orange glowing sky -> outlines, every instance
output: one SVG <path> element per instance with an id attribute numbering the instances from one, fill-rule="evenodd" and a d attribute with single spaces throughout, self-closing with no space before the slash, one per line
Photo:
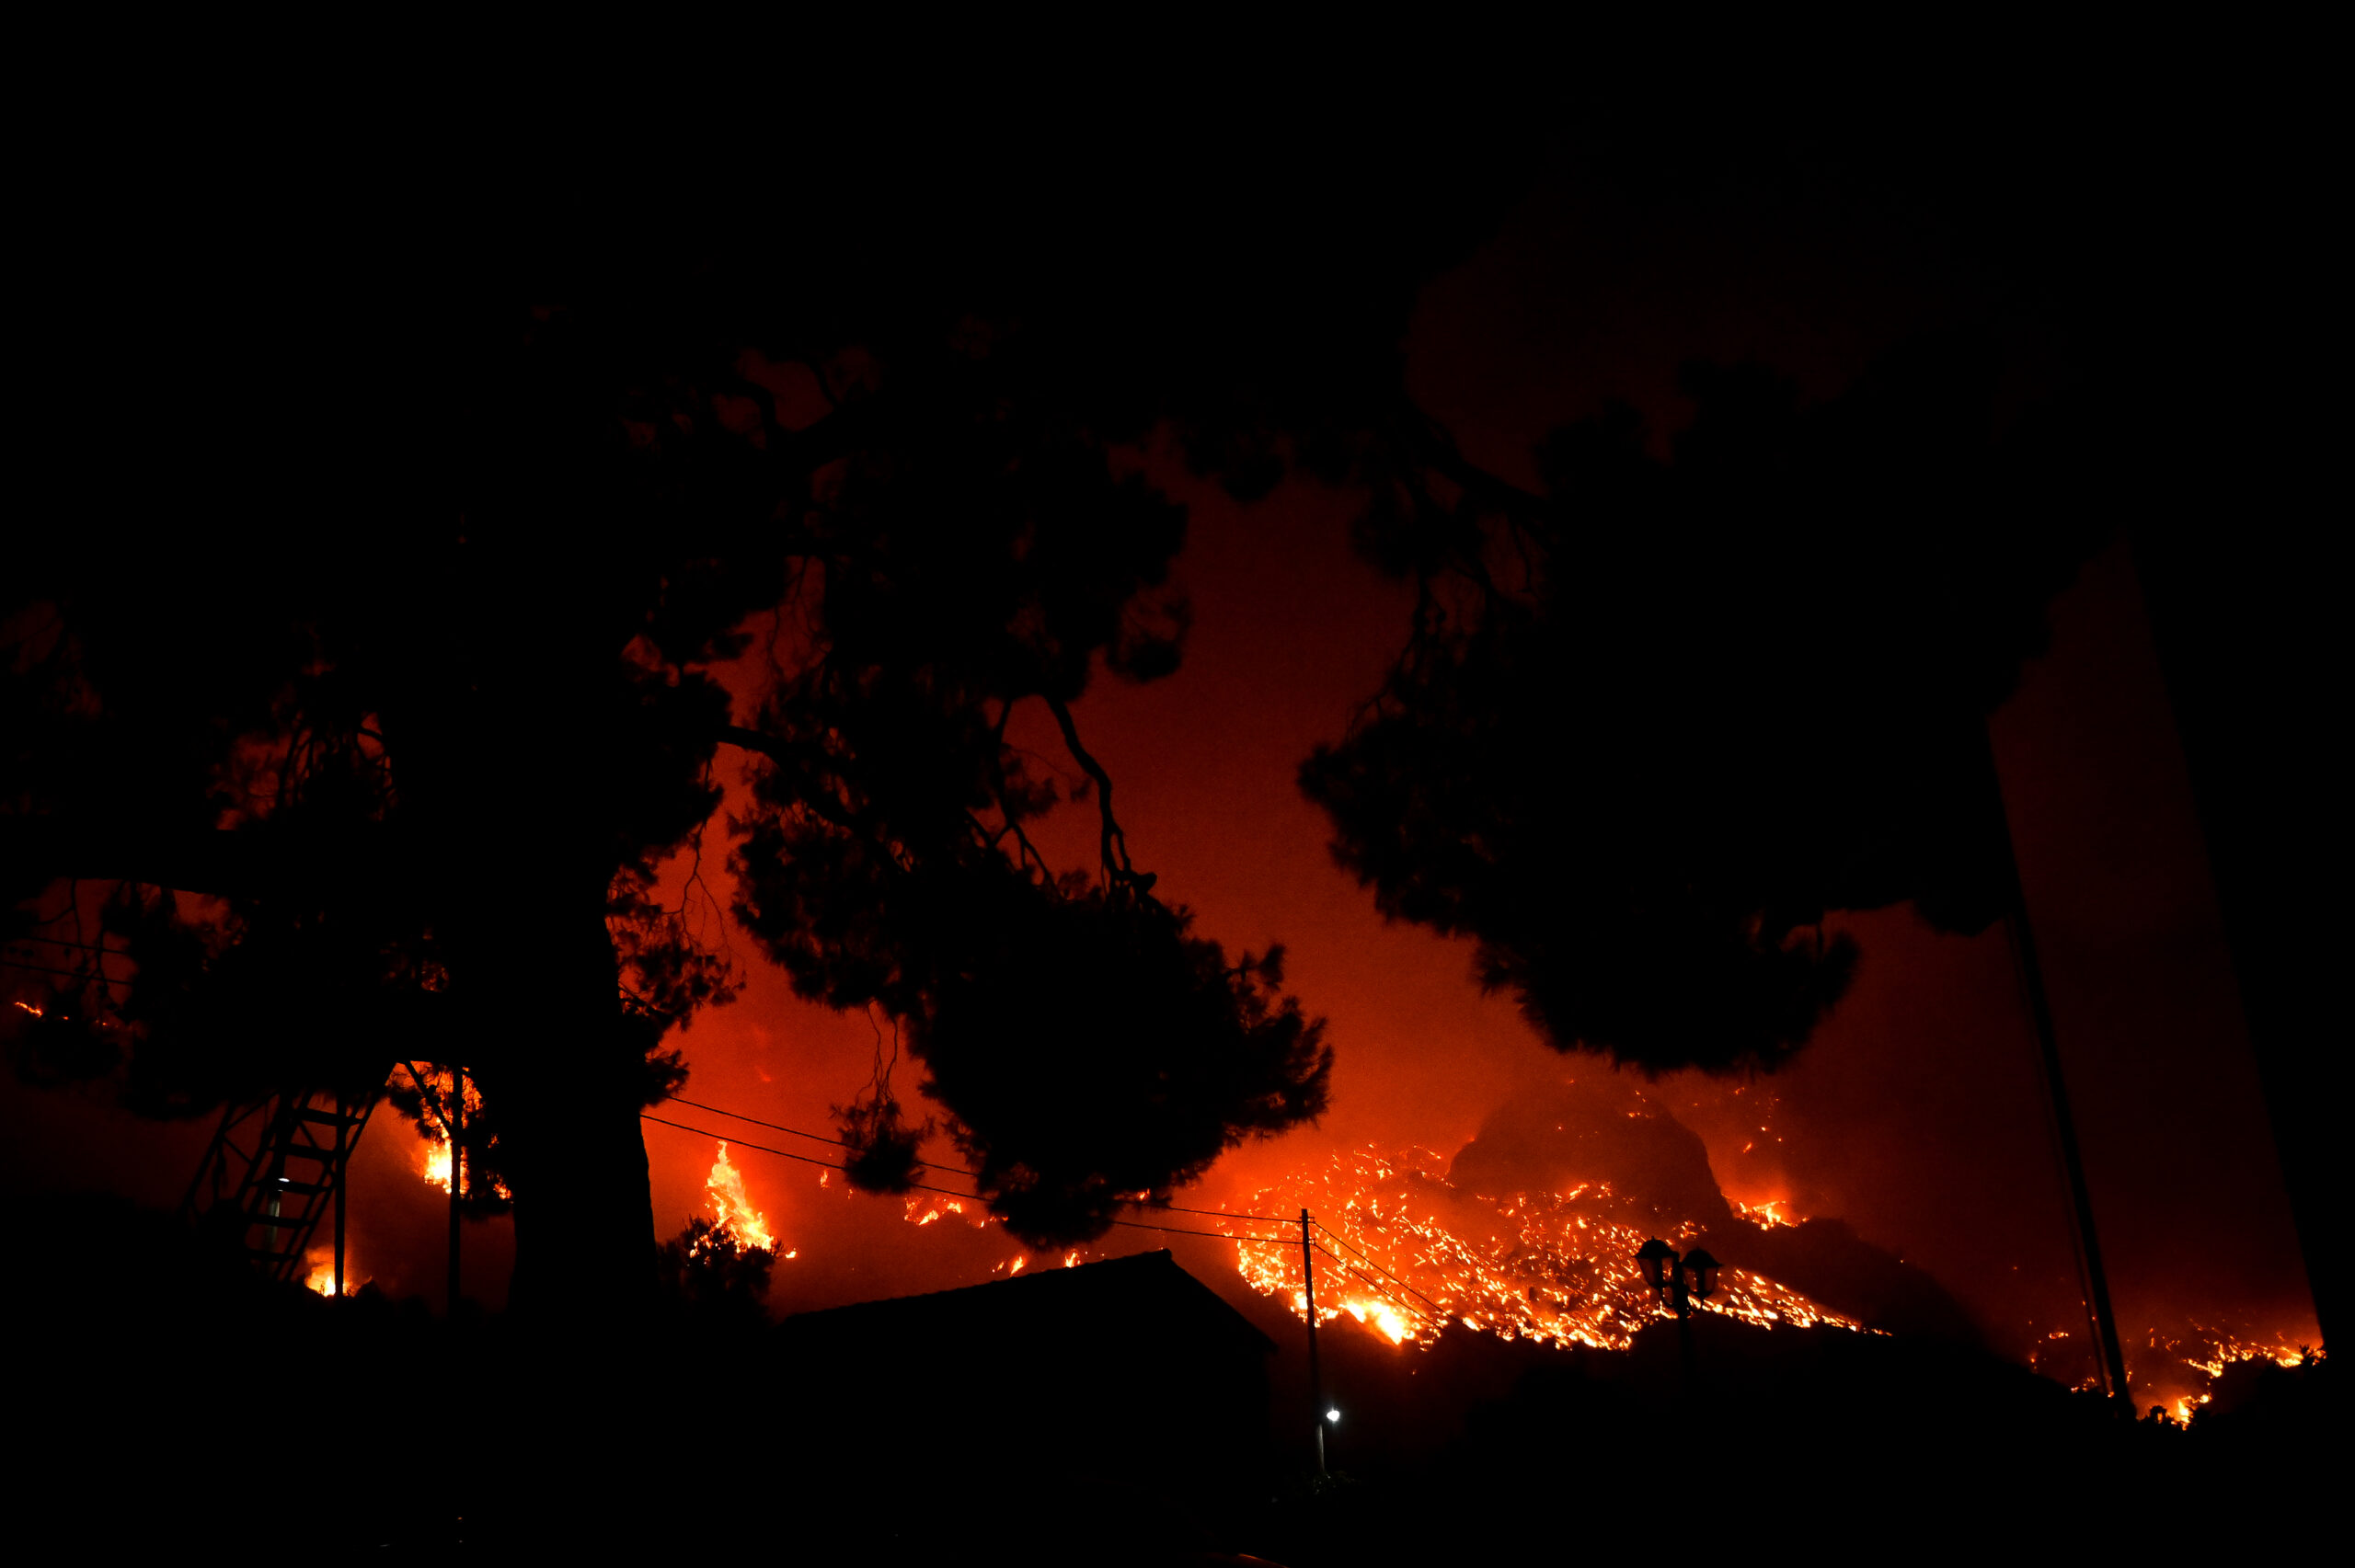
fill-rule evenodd
<path id="1" fill-rule="evenodd" d="M 1508 1001 L 1477 993 L 1465 947 L 1384 922 L 1326 853 L 1324 821 L 1292 786 L 1297 764 L 1374 689 L 1405 628 L 1407 598 L 1349 554 L 1346 498 L 1299 484 L 1243 508 L 1153 452 L 1135 459 L 1192 509 L 1179 575 L 1197 616 L 1183 669 L 1149 688 L 1098 682 L 1076 710 L 1088 743 L 1111 771 L 1135 863 L 1229 948 L 1286 943 L 1292 988 L 1328 1020 L 1338 1059 L 1323 1126 L 1223 1161 L 1196 1200 L 1237 1196 L 1346 1145 L 1459 1147 L 1511 1095 L 1592 1067 L 1542 1049 Z M 2056 642 L 1993 725 L 1997 753 L 2057 1013 L 2126 1340 L 2186 1310 L 2237 1316 L 2292 1335 L 2315 1331 L 2194 818 L 2129 557 L 2114 544 L 2055 605 Z M 1899 336 L 1979 308 L 1952 256 L 1895 221 L 1860 227 L 1751 214 L 1631 216 L 1569 181 L 1539 191 L 1487 248 L 1428 290 L 1407 342 L 1410 388 L 1477 460 L 1522 479 L 1533 439 L 1617 395 L 1672 426 L 1674 366 L 1687 357 L 1761 358 L 1828 394 Z M 1658 1091 L 1703 1137 L 1729 1196 L 1838 1218 L 1930 1271 L 1991 1324 L 2065 1322 L 2070 1308 L 2062 1196 L 2036 1087 L 2030 1042 L 2001 937 L 1939 938 L 1901 909 L 1848 920 L 1866 954 L 1855 989 L 1798 1063 L 1769 1084 L 1778 1105 L 1764 1137 L 1715 1084 L 1672 1083 Z M 683 1113 L 735 1139 L 749 1197 L 797 1259 L 778 1265 L 775 1304 L 782 1310 L 975 1281 L 1019 1250 L 997 1235 L 903 1224 L 899 1202 L 820 1188 L 817 1170 L 744 1150 L 767 1134 Z M 684 1036 L 694 1097 L 818 1132 L 868 1080 L 870 1023 L 802 1003 L 739 937 L 748 984 L 736 1005 L 700 1017 Z M 86 1096 L 41 1094 L 9 1082 L 0 1110 L 16 1191 L 114 1187 L 164 1207 L 176 1201 L 207 1129 L 135 1125 Z M 439 1196 L 417 1179 L 414 1132 L 382 1114 L 354 1169 L 354 1274 L 431 1297 L 440 1288 Z M 648 1127 L 656 1219 L 666 1236 L 704 1207 L 711 1139 Z M 469 1292 L 500 1300 L 507 1251 L 504 1224 L 468 1226 Z M 1037 836 L 1066 865 L 1093 864 L 1093 819 L 1068 811 Z M 1226 1248 L 1189 1238 L 1173 1243 L 1182 1262 L 1223 1290 L 1239 1290 Z M 2018 393 L 2036 391 L 2058 349 L 2032 335 L 2012 343 Z M 1052 727 L 1036 712 L 1016 739 L 1059 761 Z M 703 861 L 713 892 L 728 897 L 717 824 Z M 1121 1230 L 1110 1250 L 1162 1244 L 1151 1232 Z"/>
<path id="2" fill-rule="evenodd" d="M 1229 1155 L 1196 1198 L 1235 1199 L 1340 1145 L 1459 1147 L 1508 1096 L 1594 1065 L 1564 1060 L 1540 1047 L 1507 1001 L 1478 994 L 1464 947 L 1385 923 L 1326 854 L 1320 821 L 1292 786 L 1292 770 L 1315 739 L 1336 733 L 1381 671 L 1401 604 L 1342 552 L 1339 506 L 1316 493 L 1284 493 L 1248 509 L 1194 489 L 1195 532 L 1182 568 L 1199 612 L 1192 654 L 1181 673 L 1151 688 L 1100 685 L 1080 711 L 1091 746 L 1113 772 L 1137 860 L 1230 946 L 1286 941 L 1294 988 L 1328 1019 L 1338 1053 L 1332 1110 L 1319 1128 Z M 1996 726 L 1999 750 L 2050 966 L 2127 1333 L 2183 1310 L 2237 1314 L 2312 1334 L 2293 1246 L 2151 656 L 2139 630 L 2129 560 L 2112 549 L 2058 606 L 2058 642 Z M 1725 1085 L 1695 1080 L 1654 1090 L 1706 1139 L 1719 1182 L 1739 1201 L 1788 1200 L 1799 1215 L 1833 1216 L 1931 1271 L 1983 1317 L 2066 1322 L 2067 1235 L 2024 1020 L 2002 937 L 1943 938 L 1895 910 L 1848 920 L 1867 952 L 1857 988 L 1796 1068 L 1756 1086 L 1776 1106 L 1763 1135 Z M 741 1002 L 701 1018 L 686 1035 L 694 1096 L 814 1131 L 866 1082 L 873 1041 L 868 1023 L 793 1000 L 779 976 L 756 969 Z M 816 1244 L 779 1276 L 780 1304 L 807 1304 L 967 1280 L 981 1252 L 908 1253 L 893 1239 L 890 1255 L 832 1259 Z M 874 1226 L 900 1230 L 897 1203 L 821 1194 L 814 1169 L 744 1155 L 752 1192 L 784 1237 L 816 1224 L 846 1241 L 833 1207 L 867 1202 Z M 657 1218 L 673 1227 L 696 1208 L 711 1155 L 707 1140 L 649 1127 Z M 1093 847 L 1091 820 L 1074 815 L 1043 838 L 1049 853 L 1083 865 Z M 1160 1244 L 1149 1232 L 1117 1231 L 1108 1249 Z M 1042 725 L 1023 742 L 1054 755 Z"/>

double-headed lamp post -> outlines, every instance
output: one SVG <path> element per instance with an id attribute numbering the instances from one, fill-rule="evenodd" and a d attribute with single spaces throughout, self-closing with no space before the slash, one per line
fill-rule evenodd
<path id="1" fill-rule="evenodd" d="M 1697 1247 L 1681 1256 L 1663 1241 L 1653 1237 L 1636 1254 L 1648 1287 L 1671 1306 L 1679 1322 L 1681 1357 L 1689 1374 L 1693 1357 L 1690 1321 L 1693 1301 L 1706 1299 L 1714 1291 L 1719 1263 L 1704 1249 Z"/>
<path id="2" fill-rule="evenodd" d="M 1681 1256 L 1665 1242 L 1656 1238 L 1648 1241 L 1637 1254 L 1648 1285 L 1671 1305 L 1680 1321 L 1689 1317 L 1692 1301 L 1706 1299 L 1713 1293 L 1719 1264 L 1705 1249 L 1697 1248 Z"/>

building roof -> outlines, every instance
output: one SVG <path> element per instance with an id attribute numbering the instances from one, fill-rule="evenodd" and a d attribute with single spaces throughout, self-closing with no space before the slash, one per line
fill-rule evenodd
<path id="1" fill-rule="evenodd" d="M 1275 1343 L 1218 1295 L 1178 1265 L 1166 1249 L 1070 1267 L 1050 1268 L 982 1285 L 856 1304 L 787 1317 L 780 1330 L 795 1339 L 880 1338 L 913 1343 L 944 1343 L 970 1337 L 1001 1343 L 1008 1334 L 1051 1333 L 1076 1341 L 1181 1329 L 1193 1337 L 1266 1354 L 1275 1351 Z"/>

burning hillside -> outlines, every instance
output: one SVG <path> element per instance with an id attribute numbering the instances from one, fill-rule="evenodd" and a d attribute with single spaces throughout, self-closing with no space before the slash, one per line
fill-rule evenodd
<path id="1" fill-rule="evenodd" d="M 1348 1150 L 1251 1200 L 1261 1213 L 1309 1208 L 1333 1240 L 1318 1302 L 1321 1317 L 1347 1311 L 1396 1343 L 1431 1340 L 1452 1324 L 1512 1338 L 1622 1350 L 1663 1308 L 1642 1280 L 1636 1252 L 1656 1235 L 1683 1249 L 1704 1236 L 1728 1265 L 1705 1309 L 1764 1325 L 1864 1327 L 1855 1318 L 1756 1267 L 1773 1232 L 1800 1230 L 1771 1204 L 1738 1210 L 1718 1191 L 1698 1138 L 1615 1079 L 1600 1078 L 1499 1110 L 1452 1161 L 1428 1149 Z M 1240 1243 L 1238 1268 L 1255 1289 L 1291 1297 L 1294 1312 L 1305 1314 L 1298 1245 Z"/>
<path id="2" fill-rule="evenodd" d="M 2217 1387 L 2230 1368 L 2247 1363 L 2269 1363 L 2284 1368 L 2295 1367 L 2309 1355 L 2320 1354 L 2280 1333 L 2267 1333 L 2247 1323 L 2229 1324 L 2206 1322 L 2186 1316 L 2176 1333 L 2149 1330 L 2139 1347 L 2128 1349 L 2127 1365 L 2138 1409 L 2160 1408 L 2174 1421 L 2187 1422 L 2213 1400 Z"/>
<path id="3" fill-rule="evenodd" d="M 1930 1276 L 1831 1219 L 1795 1219 L 1785 1202 L 1729 1203 L 1717 1183 L 1704 1142 L 1653 1098 L 1605 1073 L 1508 1103 L 1452 1159 L 1427 1148 L 1346 1150 L 1252 1196 L 1248 1208 L 1264 1216 L 1309 1210 L 1321 1229 L 1315 1292 L 1320 1320 L 1349 1313 L 1395 1344 L 1429 1344 L 1451 1327 L 1558 1345 L 1626 1349 L 1637 1330 L 1667 1310 L 1642 1279 L 1636 1252 L 1654 1235 L 1683 1251 L 1701 1242 L 1725 1264 L 1716 1293 L 1699 1307 L 1765 1328 L 1818 1325 L 1984 1344 L 1970 1317 Z M 2181 1421 L 2209 1401 L 2211 1385 L 2234 1363 L 2257 1359 L 2294 1366 L 2303 1352 L 2289 1336 L 2186 1319 L 2173 1333 L 2152 1332 L 2129 1363 L 2137 1406 L 2161 1405 Z M 1237 1269 L 1249 1285 L 1306 1315 L 1298 1234 L 1265 1227 L 1274 1240 L 1237 1243 Z M 2027 1353 L 2031 1367 L 2067 1384 L 2093 1385 L 2083 1335 L 2055 1329 Z"/>
<path id="4" fill-rule="evenodd" d="M 1642 1280 L 1636 1254 L 1648 1237 L 1661 1234 L 1681 1249 L 1709 1230 L 1688 1219 L 1664 1223 L 1649 1205 L 1604 1181 L 1580 1182 L 1563 1191 L 1472 1192 L 1448 1179 L 1446 1160 L 1428 1150 L 1409 1148 L 1388 1157 L 1370 1150 L 1337 1154 L 1325 1171 L 1256 1195 L 1255 1204 L 1310 1207 L 1338 1249 L 1320 1261 L 1319 1317 L 1349 1313 L 1396 1343 L 1432 1340 L 1452 1324 L 1513 1338 L 1625 1350 L 1638 1328 L 1665 1310 Z M 1729 1266 L 1704 1308 L 1761 1325 L 1862 1327 L 1858 1322 L 1757 1272 Z M 1305 1314 L 1298 1244 L 1238 1243 L 1238 1267 L 1255 1289 L 1290 1298 L 1295 1314 Z"/>

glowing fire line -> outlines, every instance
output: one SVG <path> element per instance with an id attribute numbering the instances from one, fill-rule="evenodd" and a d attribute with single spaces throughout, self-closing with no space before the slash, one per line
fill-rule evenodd
<path id="1" fill-rule="evenodd" d="M 1433 1342 L 1453 1324 L 1512 1339 L 1626 1350 L 1639 1329 L 1669 1310 L 1643 1282 L 1635 1253 L 1660 1223 L 1603 1183 L 1584 1184 L 1563 1193 L 1466 1194 L 1444 1182 L 1445 1160 L 1427 1149 L 1407 1149 L 1392 1160 L 1367 1150 L 1338 1154 L 1322 1176 L 1304 1174 L 1283 1188 L 1259 1191 L 1251 1207 L 1311 1207 L 1339 1241 L 1361 1253 L 1369 1266 L 1320 1265 L 1317 1314 L 1321 1322 L 1348 1314 L 1395 1344 Z M 1726 1268 L 1702 1309 L 1766 1327 L 1822 1325 L 1861 1331 L 1863 1324 L 1748 1269 Z M 1237 1271 L 1256 1290 L 1284 1299 L 1304 1321 L 1307 1311 L 1297 1246 L 1237 1244 Z M 1766 1203 L 1743 1216 L 1762 1228 L 1796 1223 Z M 1689 1223 L 1668 1229 L 1668 1240 L 1683 1248 L 1699 1230 Z M 1386 1273 L 1430 1303 L 1394 1285 L 1372 1283 Z"/>

